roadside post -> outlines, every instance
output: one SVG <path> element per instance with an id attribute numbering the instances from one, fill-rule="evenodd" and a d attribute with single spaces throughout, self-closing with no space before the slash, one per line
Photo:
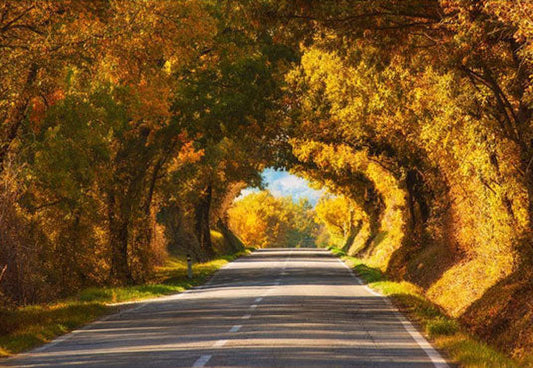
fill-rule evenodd
<path id="1" fill-rule="evenodd" d="M 192 268 L 192 262 L 190 254 L 187 254 L 187 274 L 189 279 L 192 279 L 193 275 Z"/>

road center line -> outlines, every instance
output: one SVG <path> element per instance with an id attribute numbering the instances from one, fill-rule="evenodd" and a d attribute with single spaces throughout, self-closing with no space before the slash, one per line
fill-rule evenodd
<path id="1" fill-rule="evenodd" d="M 228 331 L 231 332 L 235 332 L 239 331 L 242 326 L 243 325 L 235 325 Z"/>
<path id="2" fill-rule="evenodd" d="M 210 359 L 211 359 L 212 355 L 201 355 L 200 358 L 195 361 L 192 367 L 195 368 L 200 368 L 205 366 Z"/>

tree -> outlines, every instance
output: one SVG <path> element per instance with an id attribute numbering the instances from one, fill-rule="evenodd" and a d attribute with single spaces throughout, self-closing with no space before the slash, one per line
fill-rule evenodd
<path id="1" fill-rule="evenodd" d="M 248 195 L 235 202 L 228 212 L 228 219 L 231 230 L 247 245 L 260 248 L 277 247 L 315 247 L 314 241 L 317 231 L 317 227 L 313 220 L 314 212 L 309 203 L 305 199 L 295 204 L 291 197 L 277 198 L 267 191 L 262 191 Z"/>
<path id="2" fill-rule="evenodd" d="M 346 251 L 350 250 L 355 238 L 362 227 L 364 218 L 361 210 L 348 199 L 341 196 L 324 196 L 319 201 L 315 208 L 315 221 L 320 224 L 323 224 L 329 236 L 330 241 L 335 245 Z"/>
<path id="3" fill-rule="evenodd" d="M 279 133 L 277 125 L 271 123 L 275 119 L 283 82 L 282 73 L 292 56 L 284 46 L 275 44 L 267 33 L 257 34 L 250 31 L 247 24 L 241 20 L 229 19 L 222 6 L 215 14 L 218 18 L 218 29 L 211 46 L 204 50 L 195 67 L 184 70 L 173 103 L 174 119 L 180 128 L 187 132 L 189 136 L 195 137 L 195 147 L 204 152 L 194 178 L 197 194 L 194 200 L 194 232 L 199 248 L 197 253 L 200 260 L 208 260 L 214 253 L 211 242 L 210 229 L 212 223 L 212 200 L 223 196 L 234 183 L 239 182 L 255 185 L 259 183 L 259 172 L 269 159 L 269 147 Z"/>

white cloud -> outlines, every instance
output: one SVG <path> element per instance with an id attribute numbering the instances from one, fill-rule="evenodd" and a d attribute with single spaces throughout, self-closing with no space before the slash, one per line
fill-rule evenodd
<path id="1" fill-rule="evenodd" d="M 309 186 L 309 182 L 305 179 L 291 174 L 285 171 L 276 171 L 268 168 L 263 174 L 263 176 L 267 189 L 269 189 L 274 196 L 292 196 L 294 200 L 298 200 L 302 198 L 307 198 L 314 206 L 325 190 L 315 190 Z"/>

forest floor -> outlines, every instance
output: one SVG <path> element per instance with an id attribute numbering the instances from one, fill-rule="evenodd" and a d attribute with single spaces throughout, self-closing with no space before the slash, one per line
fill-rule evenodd
<path id="1" fill-rule="evenodd" d="M 120 287 L 97 287 L 85 289 L 75 296 L 64 300 L 44 305 L 32 305 L 18 308 L 14 310 L 0 310 L 0 357 L 7 357 L 49 342 L 55 338 L 71 331 L 104 316 L 118 311 L 133 302 L 181 292 L 204 283 L 221 267 L 244 254 L 244 252 L 223 256 L 208 262 L 193 265 L 193 279 L 188 279 L 186 261 L 172 256 L 164 266 L 157 268 L 154 279 L 148 284 Z"/>
<path id="2" fill-rule="evenodd" d="M 369 287 L 390 298 L 396 306 L 414 322 L 416 323 L 434 345 L 445 353 L 449 358 L 461 367 L 470 368 L 505 368 L 528 367 L 528 362 L 517 362 L 495 348 L 481 341 L 467 332 L 456 319 L 450 317 L 438 306 L 427 299 L 419 287 L 411 283 L 403 281 L 399 282 L 388 279 L 386 275 L 376 268 L 372 268 L 365 264 L 363 260 L 348 256 L 342 250 L 331 248 L 332 252 L 343 259 Z"/>

